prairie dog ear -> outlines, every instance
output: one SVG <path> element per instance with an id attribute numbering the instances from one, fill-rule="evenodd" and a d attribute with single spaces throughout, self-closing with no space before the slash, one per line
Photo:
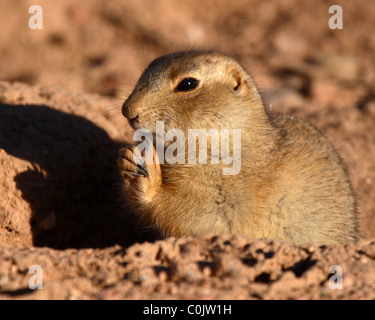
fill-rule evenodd
<path id="1" fill-rule="evenodd" d="M 240 71 L 236 68 L 232 66 L 233 67 L 230 67 L 228 71 L 229 81 L 229 85 L 232 92 L 236 93 L 242 91 L 243 87 L 244 87 L 245 81 L 244 77 L 241 71 Z"/>

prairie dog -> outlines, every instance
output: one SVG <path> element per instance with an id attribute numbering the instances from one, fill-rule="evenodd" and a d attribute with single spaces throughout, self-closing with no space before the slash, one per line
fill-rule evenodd
<path id="1" fill-rule="evenodd" d="M 125 183 L 125 190 L 133 210 L 146 222 L 154 226 L 167 236 L 202 235 L 210 233 L 221 234 L 239 234 L 257 238 L 269 238 L 298 243 L 312 243 L 317 245 L 346 244 L 357 241 L 357 227 L 355 201 L 351 187 L 340 159 L 330 142 L 311 125 L 301 120 L 285 115 L 267 113 L 253 80 L 240 64 L 226 55 L 213 51 L 186 51 L 167 55 L 154 60 L 143 73 L 134 90 L 123 104 L 122 112 L 134 129 L 148 129 L 155 139 L 156 122 L 163 122 L 164 130 L 179 129 L 187 139 L 189 129 L 241 130 L 240 147 L 241 166 L 239 174 L 223 175 L 224 164 L 159 163 L 154 141 L 152 163 L 144 163 L 134 156 L 137 146 L 120 149 L 118 164 Z M 212 144 L 212 140 L 208 144 L 209 153 Z"/>

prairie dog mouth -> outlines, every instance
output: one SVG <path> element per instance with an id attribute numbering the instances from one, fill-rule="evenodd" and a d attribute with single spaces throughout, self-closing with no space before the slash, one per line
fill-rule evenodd
<path id="1" fill-rule="evenodd" d="M 129 119 L 128 120 L 129 125 L 135 130 L 140 129 L 140 124 L 139 117 L 138 114 L 135 118 Z"/>

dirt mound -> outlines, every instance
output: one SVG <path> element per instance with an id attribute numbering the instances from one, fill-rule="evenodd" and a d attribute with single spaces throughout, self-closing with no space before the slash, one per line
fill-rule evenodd
<path id="1" fill-rule="evenodd" d="M 24 248 L 4 247 L 0 259 L 0 298 L 33 299 L 236 299 L 375 299 L 375 242 L 363 242 L 355 246 L 333 247 L 296 246 L 268 240 L 254 240 L 237 236 L 229 238 L 213 236 L 202 238 L 171 238 L 153 243 L 136 244 L 125 250 L 119 246 L 102 249 L 71 249 L 60 251 L 44 248 Z M 41 289 L 30 290 L 29 281 L 33 275 L 29 271 L 29 267 L 39 265 L 42 271 Z M 335 278 L 335 271 L 343 275 L 342 281 Z"/>
<path id="2" fill-rule="evenodd" d="M 0 209 L 0 239 L 3 244 L 17 244 L 25 246 L 46 246 L 58 248 L 85 247 L 103 247 L 116 244 L 128 245 L 136 240 L 136 232 L 132 232 L 137 227 L 122 208 L 121 182 L 116 163 L 120 141 L 126 139 L 127 122 L 121 118 L 113 120 L 107 112 L 108 100 L 104 102 L 97 96 L 82 96 L 60 89 L 49 89 L 38 87 L 31 87 L 18 83 L 14 84 L 0 83 L 0 148 L 1 174 L 0 194 L 4 195 Z"/>
<path id="3" fill-rule="evenodd" d="M 267 240 L 253 240 L 241 237 L 226 238 L 220 237 L 169 239 L 153 243 L 133 243 L 155 239 L 156 235 L 137 224 L 121 205 L 121 187 L 116 165 L 117 149 L 128 137 L 127 125 L 121 118 L 115 119 L 106 113 L 109 101 L 95 96 L 80 95 L 58 88 L 31 87 L 20 83 L 11 84 L 3 82 L 0 86 L 0 126 L 1 146 L 0 159 L 2 164 L 0 194 L 4 195 L 0 209 L 1 243 L 4 247 L 0 256 L 0 297 L 28 299 L 194 299 L 237 299 L 332 298 L 374 298 L 375 243 L 370 241 L 351 246 L 331 247 L 298 246 Z M 31 290 L 28 285 L 31 274 L 27 272 L 32 265 L 40 265 L 43 271 L 43 290 Z M 337 264 L 344 274 L 343 289 L 329 289 L 330 268 Z M 59 248 L 90 248 L 59 251 L 48 248 L 37 248 L 32 246 L 44 246 Z M 336 119 L 340 113 L 345 118 L 348 111 L 344 109 L 334 115 Z M 321 121 L 332 121 L 328 113 Z M 10 245 L 26 246 L 26 248 L 9 247 Z M 366 216 L 369 224 L 372 217 Z M 105 249 L 90 249 L 110 246 Z M 315 120 L 321 119 L 315 114 Z"/>

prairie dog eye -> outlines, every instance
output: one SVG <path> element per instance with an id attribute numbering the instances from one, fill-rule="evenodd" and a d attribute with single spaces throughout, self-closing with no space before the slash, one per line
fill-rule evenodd
<path id="1" fill-rule="evenodd" d="M 194 78 L 183 78 L 185 79 L 181 80 L 177 86 L 174 91 L 177 92 L 187 92 L 193 90 L 198 86 L 199 82 L 200 81 Z"/>

